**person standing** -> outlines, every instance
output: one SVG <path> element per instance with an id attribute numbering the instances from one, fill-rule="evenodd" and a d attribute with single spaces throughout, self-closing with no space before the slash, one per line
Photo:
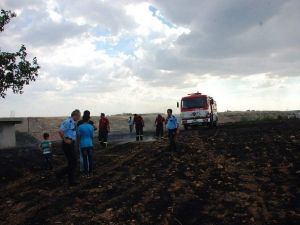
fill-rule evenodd
<path id="1" fill-rule="evenodd" d="M 40 144 L 40 148 L 42 151 L 45 161 L 45 168 L 51 170 L 53 169 L 52 162 L 52 143 L 49 139 L 50 137 L 49 133 L 44 133 L 43 135 L 43 139 L 44 139 Z"/>
<path id="2" fill-rule="evenodd" d="M 108 118 L 104 116 L 106 115 L 103 113 L 102 112 L 100 117 L 99 124 L 99 140 L 102 147 L 106 148 L 108 144 L 108 134 L 110 131 L 110 124 Z"/>
<path id="3" fill-rule="evenodd" d="M 129 132 L 132 133 L 133 129 L 133 120 L 131 115 L 128 120 Z"/>
<path id="4" fill-rule="evenodd" d="M 155 121 L 156 131 L 156 138 L 158 139 L 163 137 L 164 128 L 162 127 L 164 127 L 165 119 L 161 114 L 158 114 Z"/>
<path id="5" fill-rule="evenodd" d="M 77 161 L 76 153 L 75 148 L 75 142 L 77 137 L 76 132 L 76 122 L 80 119 L 81 115 L 80 111 L 76 109 L 72 112 L 71 117 L 67 119 L 62 122 L 60 127 L 59 134 L 62 139 L 62 149 L 67 159 L 68 165 L 62 169 L 62 170 L 57 173 L 57 178 L 61 179 L 62 178 L 66 175 L 68 175 L 69 184 L 70 186 L 74 186 L 78 184 L 75 180 L 75 172 Z"/>
<path id="6" fill-rule="evenodd" d="M 172 109 L 168 109 L 167 112 L 168 117 L 167 118 L 166 123 L 166 127 L 168 130 L 169 145 L 170 151 L 176 151 L 176 144 L 175 139 L 177 134 L 179 130 L 179 125 L 177 121 L 177 119 L 172 113 Z"/>
<path id="7" fill-rule="evenodd" d="M 134 121 L 136 132 L 136 141 L 142 141 L 143 139 L 143 135 L 144 121 L 142 116 L 140 115 L 134 114 Z"/>
<path id="8" fill-rule="evenodd" d="M 89 119 L 88 123 L 93 126 L 95 132 L 97 130 L 96 126 L 95 126 L 93 121 L 91 120 L 90 119 L 90 111 L 86 110 L 85 110 L 83 114 L 83 116 L 82 120 L 80 120 L 77 124 L 77 129 L 82 123 L 83 125 L 84 121 L 83 119 L 85 118 L 89 118 Z M 80 170 L 82 173 L 84 170 L 83 157 L 82 152 L 79 145 L 78 146 L 79 151 Z"/>
<path id="9" fill-rule="evenodd" d="M 90 116 L 86 115 L 84 115 L 81 123 L 78 128 L 78 132 L 79 144 L 83 161 L 84 172 L 86 176 L 90 176 L 92 172 L 92 156 L 93 142 L 93 138 L 94 126 L 89 123 L 90 119 Z"/>

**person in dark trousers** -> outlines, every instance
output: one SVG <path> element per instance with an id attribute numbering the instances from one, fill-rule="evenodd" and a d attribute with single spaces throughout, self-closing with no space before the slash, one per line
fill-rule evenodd
<path id="1" fill-rule="evenodd" d="M 85 175 L 88 177 L 91 175 L 92 171 L 92 165 L 93 167 L 92 160 L 93 140 L 94 126 L 89 123 L 90 117 L 86 115 L 84 116 L 83 117 L 83 121 L 78 128 L 79 145 L 82 153 L 84 170 Z"/>
<path id="2" fill-rule="evenodd" d="M 158 139 L 163 137 L 164 129 L 165 118 L 160 114 L 158 114 L 155 121 L 156 131 L 156 138 Z"/>
<path id="3" fill-rule="evenodd" d="M 82 120 L 78 121 L 77 126 L 78 129 L 80 125 L 84 123 L 83 117 L 84 118 L 90 118 L 90 111 L 86 110 L 85 110 L 83 114 L 83 116 Z M 79 150 L 79 154 L 80 158 L 79 157 L 80 161 L 79 159 L 80 163 L 80 171 L 83 172 L 84 170 L 83 159 L 82 150 L 81 152 L 80 146 L 78 146 Z M 95 132 L 97 130 L 96 126 L 95 126 L 93 121 L 89 119 L 88 123 L 93 126 Z"/>
<path id="4" fill-rule="evenodd" d="M 45 169 L 49 169 L 51 170 L 53 169 L 52 162 L 52 143 L 49 139 L 50 137 L 49 133 L 44 133 L 43 135 L 43 139 L 44 139 L 40 144 L 40 148 L 42 151 L 45 161 Z"/>
<path id="5" fill-rule="evenodd" d="M 62 169 L 62 170 L 57 173 L 57 178 L 61 179 L 66 175 L 68 175 L 69 184 L 70 186 L 74 186 L 78 184 L 75 180 L 75 172 L 77 161 L 75 146 L 75 143 L 77 138 L 76 129 L 77 131 L 76 122 L 80 119 L 81 115 L 81 114 L 79 110 L 74 110 L 71 115 L 71 117 L 67 119 L 62 122 L 60 127 L 59 134 L 62 139 L 62 149 L 67 159 L 68 165 Z"/>
<path id="6" fill-rule="evenodd" d="M 108 144 L 108 134 L 110 131 L 110 124 L 108 118 L 104 116 L 106 115 L 103 113 L 102 112 L 100 117 L 99 124 L 99 139 L 100 143 L 103 148 L 106 148 Z"/>
<path id="7" fill-rule="evenodd" d="M 129 132 L 132 133 L 133 129 L 133 123 L 134 123 L 131 115 L 128 120 Z"/>
<path id="8" fill-rule="evenodd" d="M 168 116 L 166 120 L 166 127 L 168 131 L 169 145 L 170 152 L 171 151 L 176 151 L 176 144 L 175 140 L 177 133 L 178 135 L 179 128 L 178 130 L 179 126 L 177 119 L 172 113 L 172 109 L 168 109 L 167 112 Z"/>
<path id="9" fill-rule="evenodd" d="M 143 135 L 144 121 L 142 116 L 140 115 L 134 114 L 134 121 L 136 132 L 136 141 L 142 141 L 143 139 Z"/>

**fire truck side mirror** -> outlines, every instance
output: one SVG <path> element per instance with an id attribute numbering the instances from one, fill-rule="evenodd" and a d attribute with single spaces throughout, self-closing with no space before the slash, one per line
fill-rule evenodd
<path id="1" fill-rule="evenodd" d="M 177 108 L 179 108 L 179 102 L 177 102 Z"/>

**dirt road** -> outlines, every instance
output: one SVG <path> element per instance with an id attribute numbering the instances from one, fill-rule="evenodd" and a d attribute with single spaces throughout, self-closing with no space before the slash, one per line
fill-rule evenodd
<path id="1" fill-rule="evenodd" d="M 90 179 L 80 178 L 80 186 L 71 189 L 64 183 L 60 183 L 54 179 L 54 172 L 45 172 L 40 169 L 40 155 L 28 149 L 16 152 L 1 152 L 1 161 L 0 218 L 3 224 L 140 224 L 198 225 L 225 224 L 300 224 L 299 194 L 300 126 L 300 120 L 293 121 L 279 121 L 227 124 L 215 129 L 189 130 L 180 134 L 178 138 L 178 151 L 174 153 L 167 152 L 167 142 L 130 143 L 119 145 L 104 151 L 96 147 L 94 157 L 96 167 L 94 176 Z M 56 169 L 64 163 L 63 155 L 57 154 L 55 158 Z"/>

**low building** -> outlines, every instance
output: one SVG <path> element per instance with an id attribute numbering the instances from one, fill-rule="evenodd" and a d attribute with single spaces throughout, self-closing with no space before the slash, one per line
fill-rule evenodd
<path id="1" fill-rule="evenodd" d="M 1 118 L 0 121 L 0 149 L 16 147 L 16 130 L 15 125 L 18 124 L 22 123 L 22 119 L 14 118 Z"/>

